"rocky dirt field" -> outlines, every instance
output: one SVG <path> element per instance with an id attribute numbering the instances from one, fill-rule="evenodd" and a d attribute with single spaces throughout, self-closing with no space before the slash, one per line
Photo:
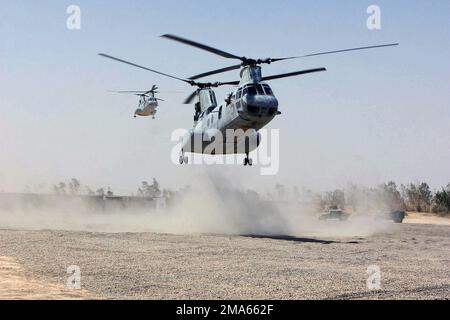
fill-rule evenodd
<path id="1" fill-rule="evenodd" d="M 450 226 L 443 224 L 424 224 L 415 222 L 395 225 L 386 232 L 366 237 L 338 238 L 308 238 L 285 236 L 245 235 L 235 236 L 208 234 L 177 235 L 150 233 L 108 233 L 55 231 L 51 230 L 31 231 L 0 230 L 0 299 L 89 299 L 93 298 L 112 299 L 450 299 Z M 67 268 L 72 265 L 80 266 L 82 291 L 65 288 L 68 279 Z M 381 289 L 369 290 L 367 286 L 368 268 L 374 265 L 381 271 Z"/>

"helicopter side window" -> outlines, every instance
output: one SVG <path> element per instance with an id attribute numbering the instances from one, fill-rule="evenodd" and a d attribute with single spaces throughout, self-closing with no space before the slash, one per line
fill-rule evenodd
<path id="1" fill-rule="evenodd" d="M 244 87 L 242 91 L 242 96 L 246 96 L 244 95 L 248 94 L 248 90 L 247 87 Z"/>
<path id="2" fill-rule="evenodd" d="M 214 110 L 215 106 L 212 106 L 208 108 L 206 112 L 206 114 L 208 114 Z"/>
<path id="3" fill-rule="evenodd" d="M 242 95 L 242 91 L 240 88 L 237 92 L 236 97 L 236 99 L 240 99 Z"/>
<path id="4" fill-rule="evenodd" d="M 210 93 L 210 100 L 212 104 L 217 104 L 215 98 L 214 94 L 211 92 Z"/>
<path id="5" fill-rule="evenodd" d="M 218 118 L 219 119 L 221 119 L 222 115 L 222 105 L 219 109 Z"/>
<path id="6" fill-rule="evenodd" d="M 263 87 L 265 91 L 266 95 L 270 95 L 272 96 L 274 95 L 273 92 L 269 86 L 265 84 L 264 86 L 263 84 Z"/>

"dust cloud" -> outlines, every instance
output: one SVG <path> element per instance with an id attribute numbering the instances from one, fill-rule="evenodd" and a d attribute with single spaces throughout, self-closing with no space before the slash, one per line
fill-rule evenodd
<path id="1" fill-rule="evenodd" d="M 261 197 L 258 193 L 233 186 L 224 176 L 213 171 L 206 171 L 174 199 L 170 200 L 165 208 L 159 209 L 133 205 L 123 206 L 119 204 L 100 208 L 92 202 L 91 197 L 49 196 L 37 205 L 33 199 L 16 196 L 0 201 L 0 229 L 37 230 L 49 229 L 56 230 L 106 232 L 152 232 L 178 234 L 195 233 L 206 233 L 240 235 L 281 235 L 299 237 L 345 237 L 366 236 L 388 230 L 393 223 L 366 212 L 354 212 L 347 221 L 320 220 L 318 211 L 310 205 L 286 201 L 270 201 Z"/>

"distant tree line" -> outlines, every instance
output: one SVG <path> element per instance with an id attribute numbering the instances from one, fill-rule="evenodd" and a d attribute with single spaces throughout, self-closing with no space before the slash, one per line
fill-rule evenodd
<path id="1" fill-rule="evenodd" d="M 83 186 L 78 179 L 74 178 L 67 182 L 60 182 L 52 186 L 52 193 L 59 195 L 70 195 L 74 196 L 79 195 L 110 197 L 114 196 L 114 192 L 112 191 L 111 187 L 104 187 L 98 188 L 95 192 L 88 186 Z M 137 191 L 137 197 L 155 198 L 162 197 L 169 198 L 174 196 L 176 192 L 169 189 L 161 189 L 159 182 L 154 178 L 151 184 L 146 181 L 143 181 Z"/>
<path id="2" fill-rule="evenodd" d="M 106 188 L 102 187 L 98 189 L 94 192 L 89 186 L 82 186 L 79 180 L 73 177 L 69 182 L 60 182 L 57 184 L 53 185 L 52 190 L 54 194 L 63 195 L 70 195 L 74 196 L 78 195 L 101 196 L 108 196 L 112 197 L 114 194 L 109 186 Z"/>
<path id="3" fill-rule="evenodd" d="M 336 208 L 344 209 L 350 208 L 356 211 L 361 210 L 373 210 L 380 209 L 388 211 L 403 210 L 407 211 L 430 212 L 444 214 L 450 214 L 450 182 L 446 187 L 434 192 L 430 188 L 426 182 L 403 184 L 398 187 L 396 183 L 391 181 L 373 188 L 360 187 L 350 183 L 346 188 L 333 190 L 322 193 L 317 193 L 307 189 L 300 190 L 298 187 L 294 187 L 291 192 L 288 188 L 281 184 L 276 185 L 273 192 L 268 192 L 265 197 L 270 200 L 285 201 L 291 200 L 305 202 L 314 204 L 318 210 L 324 210 Z"/>
<path id="4" fill-rule="evenodd" d="M 441 214 L 450 214 L 450 182 L 446 187 L 433 192 L 426 182 L 414 183 L 399 186 L 394 182 L 390 181 L 375 188 L 360 187 L 350 183 L 346 188 L 333 190 L 321 193 L 314 192 L 308 189 L 295 187 L 291 189 L 281 184 L 276 184 L 273 191 L 268 191 L 264 196 L 260 196 L 257 192 L 249 190 L 248 195 L 271 201 L 294 201 L 310 203 L 316 206 L 319 211 L 334 208 L 350 208 L 355 211 L 382 209 L 388 211 L 401 210 L 423 212 L 431 212 Z M 78 179 L 73 178 L 69 181 L 56 184 L 52 187 L 53 193 L 63 195 L 115 196 L 110 187 L 100 188 L 94 192 L 90 187 L 82 185 Z M 172 191 L 168 189 L 161 189 L 159 182 L 154 177 L 151 184 L 144 180 L 136 192 L 138 197 L 156 198 L 163 197 L 167 199 L 172 198 L 184 190 Z"/>
<path id="5" fill-rule="evenodd" d="M 449 183 L 446 188 L 442 188 L 441 190 L 436 192 L 433 196 L 433 204 L 432 211 L 435 213 L 444 213 L 449 214 L 450 212 L 450 183 Z"/>

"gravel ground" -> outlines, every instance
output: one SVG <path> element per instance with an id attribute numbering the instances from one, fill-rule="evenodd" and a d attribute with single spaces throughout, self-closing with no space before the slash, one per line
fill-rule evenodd
<path id="1" fill-rule="evenodd" d="M 117 299 L 346 299 L 450 299 L 450 227 L 437 225 L 402 224 L 395 226 L 387 233 L 364 238 L 322 239 L 288 237 L 204 235 L 178 235 L 147 233 L 106 233 L 51 231 L 0 231 L 0 256 L 13 257 L 37 279 L 64 285 L 67 280 L 66 268 L 71 265 L 79 265 L 82 273 L 82 288 L 99 297 Z M 369 276 L 366 269 L 371 265 L 378 265 L 381 271 L 381 290 L 372 291 L 367 289 L 366 281 Z"/>

